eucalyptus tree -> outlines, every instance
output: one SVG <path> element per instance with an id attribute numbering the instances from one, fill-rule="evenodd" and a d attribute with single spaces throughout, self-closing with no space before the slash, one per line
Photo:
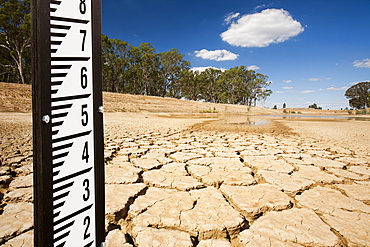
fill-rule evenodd
<path id="1" fill-rule="evenodd" d="M 161 82 L 161 89 L 160 96 L 164 97 L 165 96 L 173 97 L 178 98 L 181 93 L 180 84 L 181 72 L 184 71 L 189 70 L 190 62 L 184 60 L 184 55 L 180 53 L 177 49 L 170 49 L 170 51 L 159 53 L 160 65 L 160 71 L 159 71 Z"/>
<path id="2" fill-rule="evenodd" d="M 221 75 L 222 75 L 222 71 L 217 69 L 211 68 L 207 68 L 205 71 L 201 72 L 200 77 L 201 84 L 202 90 L 202 97 L 205 101 L 215 103 L 219 103 L 220 101 L 219 97 L 218 96 L 218 92 L 221 88 L 221 85 L 219 80 Z"/>
<path id="3" fill-rule="evenodd" d="M 360 82 L 352 86 L 346 90 L 345 95 L 349 100 L 349 105 L 352 107 L 359 109 L 365 108 L 369 108 L 370 106 L 370 81 L 366 81 L 364 82 Z"/>
<path id="4" fill-rule="evenodd" d="M 104 35 L 102 37 L 102 46 L 103 68 L 103 90 L 112 92 L 116 92 L 125 93 L 129 90 L 127 88 L 128 86 L 125 77 L 128 66 L 128 56 L 130 47 L 128 43 L 117 39 L 110 39 Z"/>
<path id="5" fill-rule="evenodd" d="M 202 99 L 201 94 L 202 96 L 202 82 L 200 74 L 198 71 L 185 70 L 181 72 L 180 84 L 181 90 L 181 96 L 187 99 L 193 100 L 197 100 Z"/>
<path id="6" fill-rule="evenodd" d="M 238 66 L 225 71 L 224 71 L 220 77 L 219 81 L 221 84 L 217 93 L 218 93 L 221 102 L 235 104 L 252 105 L 252 104 L 256 105 L 256 101 L 261 99 L 264 100 L 273 92 L 265 88 L 272 82 L 266 82 L 267 76 L 259 73 L 256 74 L 254 70 L 248 70 L 246 66 Z"/>
<path id="7" fill-rule="evenodd" d="M 30 81 L 30 64 L 31 28 L 30 5 L 30 0 L 0 0 L 0 48 L 2 49 L 0 53 L 1 57 L 0 61 L 2 62 L 2 73 L 6 72 L 17 71 L 20 83 L 23 84 Z M 26 67 L 28 71 L 24 71 Z"/>

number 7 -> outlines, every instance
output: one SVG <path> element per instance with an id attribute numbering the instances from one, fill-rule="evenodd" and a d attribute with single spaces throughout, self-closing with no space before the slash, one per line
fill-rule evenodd
<path id="1" fill-rule="evenodd" d="M 80 33 L 83 34 L 82 47 L 82 51 L 84 51 L 85 46 L 85 42 L 87 31 L 85 30 L 80 30 Z"/>

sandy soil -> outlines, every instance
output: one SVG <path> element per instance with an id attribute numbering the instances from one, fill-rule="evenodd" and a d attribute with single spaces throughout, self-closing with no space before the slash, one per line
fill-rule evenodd
<path id="1" fill-rule="evenodd" d="M 266 242 L 274 246 L 370 246 L 370 121 L 355 121 L 336 119 L 293 119 L 271 118 L 262 115 L 276 115 L 280 112 L 258 107 L 252 107 L 212 104 L 155 97 L 124 95 L 104 93 L 106 113 L 104 113 L 106 177 L 106 226 L 108 246 L 266 246 Z M 32 126 L 30 108 L 30 86 L 0 84 L 0 201 L 0 246 L 32 246 L 33 229 L 32 214 Z"/>

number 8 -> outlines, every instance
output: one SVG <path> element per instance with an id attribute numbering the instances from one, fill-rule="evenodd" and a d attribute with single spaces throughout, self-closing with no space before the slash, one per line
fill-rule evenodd
<path id="1" fill-rule="evenodd" d="M 81 14 L 85 14 L 86 12 L 86 5 L 85 0 L 80 0 L 80 6 L 79 4 L 80 12 Z"/>

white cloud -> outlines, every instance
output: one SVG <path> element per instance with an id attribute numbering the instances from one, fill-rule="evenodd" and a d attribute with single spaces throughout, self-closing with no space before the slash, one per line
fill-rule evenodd
<path id="1" fill-rule="evenodd" d="M 218 70 L 224 71 L 227 69 L 223 68 L 218 68 L 210 66 L 206 67 L 194 67 L 189 70 L 196 71 L 198 71 L 200 73 L 204 71 L 209 68 L 212 68 Z"/>
<path id="2" fill-rule="evenodd" d="M 370 68 L 370 59 L 365 59 L 361 60 L 357 60 L 353 62 L 353 66 L 355 67 L 362 68 Z"/>
<path id="3" fill-rule="evenodd" d="M 264 47 L 268 46 L 272 43 L 278 43 L 283 42 L 294 36 L 296 36 L 305 30 L 300 23 L 292 18 L 289 12 L 283 9 L 266 9 L 259 13 L 245 15 L 241 17 L 235 22 L 231 23 L 231 24 L 227 31 L 223 32 L 221 35 L 222 40 L 234 46 L 249 47 Z"/>
<path id="4" fill-rule="evenodd" d="M 310 78 L 307 80 L 312 81 L 322 81 L 322 79 L 320 78 Z"/>
<path id="5" fill-rule="evenodd" d="M 196 57 L 200 57 L 200 58 L 209 60 L 222 61 L 233 60 L 237 59 L 239 55 L 233 53 L 229 51 L 222 49 L 224 50 L 219 50 L 209 51 L 205 49 L 203 49 L 199 51 L 195 51 Z"/>
<path id="6" fill-rule="evenodd" d="M 342 87 L 338 88 L 332 87 L 330 87 L 325 90 L 332 91 L 337 91 L 346 90 L 349 88 L 347 87 Z"/>
<path id="7" fill-rule="evenodd" d="M 283 82 L 287 83 L 291 83 L 293 81 L 289 80 L 283 80 Z"/>
<path id="8" fill-rule="evenodd" d="M 232 22 L 233 19 L 237 18 L 240 14 L 241 13 L 236 13 L 232 12 L 227 15 L 226 16 L 224 20 L 227 26 L 228 25 Z"/>
<path id="9" fill-rule="evenodd" d="M 316 91 L 313 90 L 305 90 L 298 93 L 305 93 L 303 94 L 308 93 L 312 93 Z"/>
<path id="10" fill-rule="evenodd" d="M 283 91 L 276 91 L 273 93 L 283 94 L 285 92 Z"/>
<path id="11" fill-rule="evenodd" d="M 257 70 L 261 68 L 255 65 L 250 65 L 252 66 L 248 66 L 247 69 L 250 70 Z"/>
<path id="12" fill-rule="evenodd" d="M 282 88 L 288 90 L 293 89 L 293 87 L 284 87 Z"/>

